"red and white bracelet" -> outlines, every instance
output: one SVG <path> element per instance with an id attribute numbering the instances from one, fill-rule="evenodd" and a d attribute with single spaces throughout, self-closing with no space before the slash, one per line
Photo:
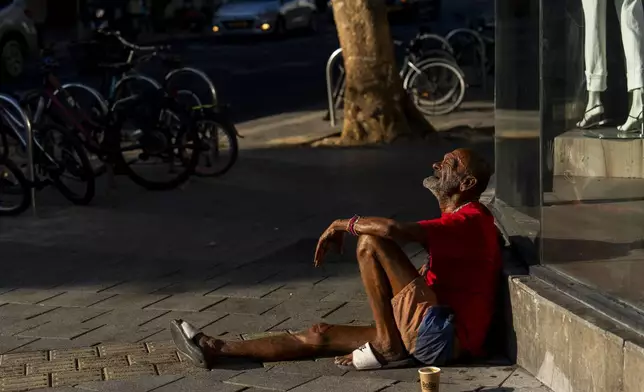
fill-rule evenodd
<path id="1" fill-rule="evenodd" d="M 358 215 L 354 215 L 349 221 L 347 227 L 347 231 L 354 236 L 358 236 L 358 234 L 355 229 L 355 225 L 359 220 L 361 217 Z"/>

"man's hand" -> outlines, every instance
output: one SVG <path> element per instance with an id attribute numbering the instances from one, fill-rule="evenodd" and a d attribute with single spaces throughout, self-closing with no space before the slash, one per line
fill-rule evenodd
<path id="1" fill-rule="evenodd" d="M 343 254 L 344 231 L 336 228 L 335 222 L 329 226 L 321 236 L 318 242 L 315 253 L 314 259 L 314 263 L 315 267 L 319 267 L 321 265 L 324 258 L 329 250 L 333 247 L 335 247 L 339 254 Z"/>
<path id="2" fill-rule="evenodd" d="M 428 267 L 428 263 L 425 263 L 424 265 L 419 268 L 418 273 L 419 271 L 419 275 L 424 277 L 427 273 Z"/>

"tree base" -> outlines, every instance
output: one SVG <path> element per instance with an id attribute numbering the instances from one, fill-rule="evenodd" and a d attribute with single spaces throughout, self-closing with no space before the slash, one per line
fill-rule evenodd
<path id="1" fill-rule="evenodd" d="M 368 111 L 364 110 L 362 106 L 350 101 L 345 102 L 343 130 L 341 137 L 341 145 L 360 145 L 378 143 L 392 143 L 399 139 L 411 140 L 422 139 L 437 131 L 415 106 L 409 97 L 404 92 L 401 100 L 393 100 L 393 102 L 385 102 Z"/>

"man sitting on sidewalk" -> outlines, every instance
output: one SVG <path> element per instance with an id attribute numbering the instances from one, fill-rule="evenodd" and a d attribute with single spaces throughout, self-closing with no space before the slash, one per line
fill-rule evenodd
<path id="1" fill-rule="evenodd" d="M 172 321 L 171 330 L 176 347 L 200 367 L 213 367 L 218 359 L 226 357 L 243 357 L 261 361 L 279 361 L 351 353 L 335 359 L 336 365 L 345 368 L 362 370 L 406 366 L 418 361 L 425 364 L 441 365 L 464 356 L 479 356 L 492 318 L 496 286 L 501 264 L 497 233 L 493 216 L 478 200 L 487 186 L 491 173 L 488 164 L 469 149 L 458 149 L 445 155 L 442 161 L 433 165 L 434 175 L 424 180 L 424 184 L 438 200 L 442 214 L 440 218 L 412 223 L 402 223 L 386 218 L 355 216 L 351 219 L 334 221 L 320 237 L 313 262 L 319 266 L 331 248 L 341 249 L 345 232 L 358 237 L 357 256 L 362 280 L 374 315 L 375 327 L 318 324 L 303 332 L 273 336 L 249 341 L 224 341 L 205 335 L 183 320 Z M 429 252 L 429 262 L 418 272 L 398 244 L 407 242 L 421 243 Z"/>

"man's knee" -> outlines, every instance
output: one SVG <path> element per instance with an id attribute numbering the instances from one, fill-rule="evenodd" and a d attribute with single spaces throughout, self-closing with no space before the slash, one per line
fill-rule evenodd
<path id="1" fill-rule="evenodd" d="M 319 323 L 314 325 L 307 330 L 296 334 L 296 337 L 303 343 L 310 346 L 321 347 L 325 345 L 327 340 L 326 333 L 331 326 L 328 324 L 323 323 Z"/>
<path id="2" fill-rule="evenodd" d="M 360 235 L 358 239 L 357 248 L 357 252 L 358 260 L 365 259 L 375 254 L 384 248 L 391 245 L 395 245 L 392 241 L 379 237 L 371 235 Z"/>

